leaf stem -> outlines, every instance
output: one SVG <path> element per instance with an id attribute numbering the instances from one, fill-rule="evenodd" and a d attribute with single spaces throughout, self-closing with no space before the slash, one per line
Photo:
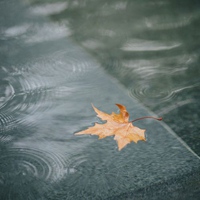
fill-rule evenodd
<path id="1" fill-rule="evenodd" d="M 158 118 L 150 116 L 146 116 L 144 117 L 138 118 L 131 121 L 130 122 L 132 123 L 136 121 L 148 118 L 150 118 L 161 121 L 162 119 L 162 117 Z"/>

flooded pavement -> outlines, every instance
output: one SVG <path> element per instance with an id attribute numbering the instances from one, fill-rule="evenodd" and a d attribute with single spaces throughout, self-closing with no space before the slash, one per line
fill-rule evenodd
<path id="1" fill-rule="evenodd" d="M 41 8 L 31 6 L 25 3 L 21 3 L 10 0 L 0 2 L 1 17 L 0 44 L 0 135 L 0 199 L 31 199 L 126 199 L 136 198 L 145 199 L 160 199 L 160 197 L 182 199 L 195 196 L 198 192 L 200 159 L 194 151 L 163 122 L 148 120 L 135 123 L 138 127 L 146 129 L 147 142 L 132 143 L 122 150 L 118 152 L 116 143 L 111 136 L 100 141 L 94 136 L 74 136 L 75 132 L 82 130 L 98 121 L 92 108 L 91 103 L 101 110 L 110 113 L 117 110 L 114 104 L 119 103 L 126 105 L 132 119 L 147 115 L 155 115 L 134 97 L 129 95 L 129 91 L 108 73 L 103 70 L 103 65 L 70 38 L 72 31 L 63 23 L 50 22 L 45 16 L 53 12 L 49 4 L 45 10 L 47 14 L 41 15 Z M 64 4 L 56 4 L 54 12 L 59 12 L 67 6 Z M 158 48 L 159 44 L 155 44 L 154 48 Z M 185 190 L 186 185 L 190 190 Z M 125 45 L 124 49 L 130 48 Z"/>

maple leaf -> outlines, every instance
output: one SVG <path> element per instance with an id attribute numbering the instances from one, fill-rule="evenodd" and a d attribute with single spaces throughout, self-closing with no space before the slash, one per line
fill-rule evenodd
<path id="1" fill-rule="evenodd" d="M 152 118 L 158 120 L 162 120 L 162 118 L 157 118 L 148 116 L 129 121 L 129 114 L 127 111 L 125 106 L 120 104 L 116 104 L 120 110 L 119 114 L 113 112 L 110 114 L 105 113 L 99 110 L 94 106 L 92 104 L 92 106 L 98 117 L 102 119 L 104 121 L 108 121 L 104 124 L 100 124 L 96 123 L 93 127 L 89 127 L 88 129 L 75 133 L 75 135 L 90 134 L 99 136 L 99 139 L 105 138 L 105 137 L 114 135 L 114 139 L 117 141 L 118 145 L 118 150 L 120 150 L 123 148 L 132 141 L 136 143 L 140 140 L 146 141 L 145 134 L 145 130 L 137 127 L 132 124 L 135 121 L 140 120 L 146 118 Z"/>

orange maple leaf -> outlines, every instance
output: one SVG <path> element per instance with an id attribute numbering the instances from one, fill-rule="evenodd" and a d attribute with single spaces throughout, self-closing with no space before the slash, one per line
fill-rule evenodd
<path id="1" fill-rule="evenodd" d="M 146 118 L 152 118 L 158 120 L 162 120 L 162 118 L 149 117 L 149 116 L 144 117 L 129 121 L 129 114 L 127 111 L 125 106 L 120 104 L 116 104 L 120 110 L 119 114 L 114 113 L 108 114 L 101 111 L 92 105 L 92 106 L 98 117 L 102 119 L 108 121 L 104 124 L 100 124 L 96 123 L 93 127 L 89 127 L 88 129 L 75 133 L 75 135 L 89 134 L 94 135 L 98 135 L 100 140 L 101 139 L 106 137 L 114 135 L 114 139 L 117 141 L 118 145 L 118 150 L 120 150 L 125 147 L 128 143 L 132 142 L 132 141 L 136 143 L 140 140 L 146 141 L 145 134 L 144 135 L 145 130 L 137 127 L 132 124 L 135 121 L 140 120 Z"/>

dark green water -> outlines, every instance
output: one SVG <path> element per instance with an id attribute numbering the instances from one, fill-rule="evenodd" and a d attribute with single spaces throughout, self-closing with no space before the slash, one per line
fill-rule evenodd
<path id="1" fill-rule="evenodd" d="M 16 1 L 12 0 L 1 0 L 0 5 L 0 161 L 0 200 L 11 200 L 38 200 L 127 199 L 198 199 L 200 192 L 200 123 L 200 70 L 199 66 L 200 56 L 200 3 L 196 1 L 136 1 L 107 1 L 101 0 L 59 1 L 47 0 L 43 1 L 31 0 Z M 100 141 L 94 136 L 74 137 L 74 132 L 81 130 L 98 121 L 91 107 L 91 103 L 95 104 L 98 108 L 109 113 L 117 110 L 114 104 L 121 103 L 127 106 L 131 119 L 142 116 L 156 114 L 164 118 L 164 123 L 147 120 L 135 124 L 140 127 L 146 129 L 147 143 L 141 142 L 137 144 L 130 144 L 118 153 L 116 142 L 110 137 Z"/>

